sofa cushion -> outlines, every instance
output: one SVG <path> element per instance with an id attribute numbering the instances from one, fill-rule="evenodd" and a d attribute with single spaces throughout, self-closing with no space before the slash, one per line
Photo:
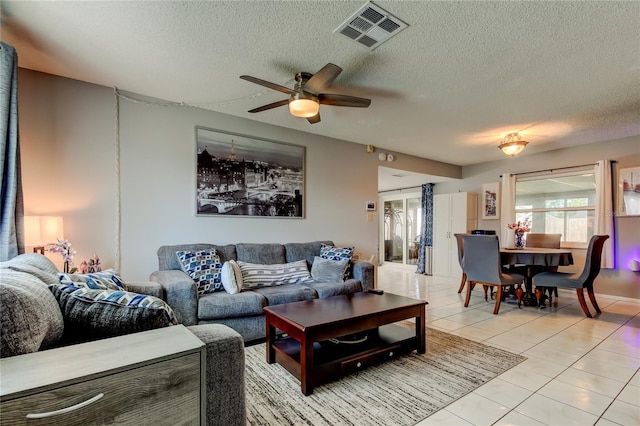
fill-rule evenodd
<path id="1" fill-rule="evenodd" d="M 242 279 L 242 274 L 239 266 L 236 261 L 231 260 L 224 263 L 222 267 L 221 274 L 221 278 L 222 284 L 227 293 L 232 294 L 239 293 L 242 289 L 243 282 Z"/>
<path id="2" fill-rule="evenodd" d="M 253 290 L 252 292 L 262 295 L 266 300 L 266 304 L 270 306 L 301 301 L 310 300 L 317 298 L 317 294 L 315 290 L 305 285 L 295 284 L 288 284 L 272 287 L 264 287 Z"/>
<path id="3" fill-rule="evenodd" d="M 319 298 L 324 298 L 332 296 L 347 294 L 351 294 L 362 291 L 362 286 L 359 280 L 353 279 L 349 279 L 344 282 L 317 281 L 315 280 L 304 284 L 314 289 L 317 293 Z"/>
<path id="4" fill-rule="evenodd" d="M 321 246 L 320 257 L 327 259 L 336 260 L 348 259 L 348 264 L 344 274 L 344 279 L 348 278 L 350 274 L 350 264 L 354 251 L 354 247 L 347 247 L 341 248 L 330 245 L 323 245 Z"/>
<path id="5" fill-rule="evenodd" d="M 315 280 L 331 281 L 333 282 L 340 283 L 344 282 L 344 275 L 350 260 L 345 259 L 337 260 L 327 259 L 316 256 L 313 263 L 311 271 L 311 277 Z"/>
<path id="6" fill-rule="evenodd" d="M 342 248 L 331 245 L 322 244 L 320 251 L 320 257 L 327 259 L 335 260 L 339 260 L 346 259 L 350 261 L 352 258 L 354 250 L 354 247 L 346 247 Z"/>
<path id="7" fill-rule="evenodd" d="M 215 250 L 201 250 L 196 252 L 188 251 L 180 251 L 176 252 L 176 256 L 180 261 L 182 270 L 192 278 L 196 283 L 198 295 L 219 291 L 224 289 L 221 280 L 221 273 L 222 265 L 220 259 Z"/>
<path id="8" fill-rule="evenodd" d="M 303 259 L 307 261 L 307 265 L 310 271 L 316 255 L 318 257 L 322 245 L 332 246 L 334 245 L 332 241 L 326 240 L 328 241 L 319 241 L 304 243 L 289 243 L 285 244 L 286 258 L 286 262 L 291 262 L 298 261 Z"/>
<path id="9" fill-rule="evenodd" d="M 2 304 L 0 311 L 0 357 L 7 357 L 29 353 L 44 349 L 55 344 L 63 337 L 64 325 L 62 314 L 56 300 L 47 288 L 47 284 L 33 274 L 28 272 L 28 269 L 39 269 L 29 264 L 25 264 L 19 267 L 20 271 L 2 267 L 0 271 L 0 300 Z M 51 277 L 46 281 L 55 282 L 57 277 L 54 273 L 46 272 Z M 2 264 L 16 265 L 14 260 L 26 255 L 22 255 Z M 39 255 L 44 261 L 51 262 L 46 257 Z M 34 256 L 30 255 L 22 258 L 24 260 Z M 42 269 L 38 270 L 43 273 Z"/>
<path id="10" fill-rule="evenodd" d="M 198 320 L 212 320 L 226 318 L 233 318 L 245 316 L 263 315 L 263 308 L 266 304 L 266 299 L 261 295 L 252 291 L 244 291 L 239 293 L 231 294 L 224 292 L 217 292 L 204 295 L 198 299 Z"/>
<path id="11" fill-rule="evenodd" d="M 242 274 L 242 283 L 243 289 L 250 289 L 287 284 L 298 283 L 311 278 L 305 259 L 296 262 L 277 264 L 256 264 L 237 261 Z"/>
<path id="12" fill-rule="evenodd" d="M 272 243 L 257 244 L 251 243 L 236 243 L 237 260 L 243 262 L 259 264 L 281 264 L 286 263 L 285 249 L 282 244 Z"/>
<path id="13" fill-rule="evenodd" d="M 118 290 L 91 289 L 70 285 L 54 284 L 49 286 L 50 291 L 57 300 L 64 317 L 65 331 L 65 340 L 75 342 L 115 336 L 178 324 L 173 311 L 164 301 L 155 297 Z"/>
<path id="14" fill-rule="evenodd" d="M 79 287 L 84 287 L 92 289 L 100 289 L 123 290 L 125 289 L 124 281 L 117 273 L 114 269 L 109 269 L 104 271 L 87 274 L 78 274 L 58 273 L 58 279 L 61 284 L 73 284 Z"/>
<path id="15" fill-rule="evenodd" d="M 198 243 L 200 244 L 191 244 L 171 245 L 161 246 L 157 252 L 159 266 L 158 270 L 181 270 L 181 265 L 176 256 L 176 251 L 188 251 L 211 250 L 215 250 L 222 263 L 229 260 L 237 260 L 236 254 L 235 245 L 226 245 L 222 246 L 218 245 Z"/>

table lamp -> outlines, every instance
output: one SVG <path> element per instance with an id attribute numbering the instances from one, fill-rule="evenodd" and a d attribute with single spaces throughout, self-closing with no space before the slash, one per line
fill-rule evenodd
<path id="1" fill-rule="evenodd" d="M 63 218 L 58 216 L 24 216 L 25 230 L 25 246 L 33 246 L 33 252 L 35 253 L 39 252 L 44 255 L 45 247 L 48 244 L 54 243 L 59 239 L 63 239 Z"/>

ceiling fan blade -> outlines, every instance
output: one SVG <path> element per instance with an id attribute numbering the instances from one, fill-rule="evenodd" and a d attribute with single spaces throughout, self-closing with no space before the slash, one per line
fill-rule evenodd
<path id="1" fill-rule="evenodd" d="M 286 105 L 289 103 L 289 99 L 285 99 L 285 100 L 278 101 L 270 104 L 264 105 L 263 106 L 247 111 L 250 113 L 255 113 L 260 112 L 278 107 Z"/>
<path id="2" fill-rule="evenodd" d="M 269 88 L 278 91 L 288 94 L 292 94 L 296 93 L 295 91 L 286 87 L 273 83 L 247 75 L 241 75 L 240 78 L 247 81 Z"/>
<path id="3" fill-rule="evenodd" d="M 332 63 L 329 63 L 311 77 L 304 86 L 304 90 L 310 92 L 314 94 L 318 94 L 324 89 L 329 86 L 342 71 L 342 68 Z"/>
<path id="4" fill-rule="evenodd" d="M 365 108 L 371 105 L 371 100 L 369 99 L 346 95 L 334 94 L 319 94 L 318 97 L 319 103 L 322 104 L 335 106 L 356 107 L 361 107 Z"/>
<path id="5" fill-rule="evenodd" d="M 310 124 L 314 124 L 319 122 L 321 121 L 319 112 L 318 114 L 315 115 L 315 116 L 307 118 L 307 119 Z"/>

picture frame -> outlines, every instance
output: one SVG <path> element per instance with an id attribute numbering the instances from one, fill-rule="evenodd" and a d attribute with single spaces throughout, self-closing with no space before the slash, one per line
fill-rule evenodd
<path id="1" fill-rule="evenodd" d="M 292 218 L 304 218 L 305 170 L 305 147 L 243 134 L 196 126 L 195 131 L 196 153 L 196 180 L 195 184 L 196 202 L 196 216 L 204 216 Z"/>
<path id="2" fill-rule="evenodd" d="M 376 202 L 374 201 L 366 201 L 366 211 L 376 211 Z"/>
<path id="3" fill-rule="evenodd" d="M 640 216 L 640 166 L 635 167 L 623 168 L 618 169 L 618 192 L 617 197 L 618 201 L 617 214 L 619 216 Z"/>
<path id="4" fill-rule="evenodd" d="M 501 186 L 501 182 L 490 182 L 482 185 L 482 220 L 495 220 L 500 219 L 500 203 L 501 193 L 500 195 Z"/>

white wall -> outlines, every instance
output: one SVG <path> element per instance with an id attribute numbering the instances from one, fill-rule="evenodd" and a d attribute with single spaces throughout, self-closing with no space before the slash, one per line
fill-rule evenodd
<path id="1" fill-rule="evenodd" d="M 378 216 L 369 222 L 364 202 L 377 199 L 377 154 L 366 154 L 365 146 L 278 127 L 196 108 L 153 106 L 121 99 L 119 106 L 119 164 L 116 160 L 115 96 L 112 89 L 21 69 L 19 73 L 19 102 L 25 209 L 26 214 L 63 215 L 65 222 L 65 235 L 78 251 L 77 263 L 97 253 L 104 267 L 118 266 L 117 254 L 120 249 L 120 269 L 125 279 L 130 281 L 145 280 L 157 267 L 156 251 L 160 245 L 199 242 L 222 244 L 242 242 L 300 242 L 329 239 L 340 245 L 354 245 L 361 256 L 367 258 L 378 251 Z M 195 129 L 197 125 L 306 146 L 306 186 L 304 191 L 306 215 L 305 219 L 216 217 L 195 216 Z M 426 173 L 459 176 L 460 167 L 399 154 L 397 163 Z M 120 199 L 120 216 L 117 207 Z"/>
<path id="2" fill-rule="evenodd" d="M 88 259 L 95 253 L 101 256 L 106 265 L 114 265 L 115 194 L 114 103 L 110 89 L 19 69 L 18 79 L 20 142 L 25 215 L 50 215 L 63 217 L 65 236 L 77 250 L 79 260 Z M 48 255 L 61 269 L 62 263 L 59 255 Z"/>

